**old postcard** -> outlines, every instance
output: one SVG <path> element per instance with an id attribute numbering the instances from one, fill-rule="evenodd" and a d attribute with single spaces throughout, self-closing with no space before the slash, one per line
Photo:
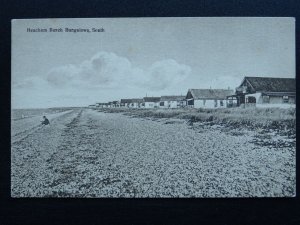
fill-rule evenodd
<path id="1" fill-rule="evenodd" d="M 201 197 L 293 197 L 296 193 L 296 121 L 295 42 L 295 18 L 233 18 L 178 18 L 21 19 L 12 20 L 11 153 L 11 197 L 83 197 L 92 198 L 123 197 L 128 198 Z"/>

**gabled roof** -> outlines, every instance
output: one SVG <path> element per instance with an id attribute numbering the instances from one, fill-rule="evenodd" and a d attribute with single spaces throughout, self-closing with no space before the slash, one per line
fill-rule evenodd
<path id="1" fill-rule="evenodd" d="M 161 101 L 181 101 L 185 99 L 185 96 L 161 96 L 160 102 Z"/>
<path id="2" fill-rule="evenodd" d="M 132 99 L 121 99 L 120 103 L 122 104 L 127 103 L 131 103 L 132 101 Z"/>
<path id="3" fill-rule="evenodd" d="M 253 88 L 255 91 L 272 92 L 296 92 L 296 83 L 295 78 L 281 78 L 263 77 L 245 77 L 242 83 L 243 84 L 245 80 L 247 80 Z"/>
<path id="4" fill-rule="evenodd" d="M 227 96 L 234 94 L 234 92 L 233 90 L 223 89 L 189 89 L 189 90 L 192 95 L 194 99 L 226 99 Z"/>
<path id="5" fill-rule="evenodd" d="M 130 100 L 133 102 L 131 103 L 142 103 L 144 100 L 143 99 L 135 98 Z"/>
<path id="6" fill-rule="evenodd" d="M 143 98 L 145 102 L 159 102 L 160 101 L 160 97 L 145 97 Z"/>
<path id="7" fill-rule="evenodd" d="M 145 100 L 142 99 L 134 98 L 132 99 L 121 99 L 121 102 L 119 102 L 123 104 L 126 103 L 141 103 Z"/>

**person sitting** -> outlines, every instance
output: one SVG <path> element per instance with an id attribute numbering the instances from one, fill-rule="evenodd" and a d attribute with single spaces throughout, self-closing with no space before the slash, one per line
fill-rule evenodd
<path id="1" fill-rule="evenodd" d="M 46 116 L 43 116 L 43 119 L 45 120 L 41 121 L 42 123 L 42 125 L 50 125 L 50 123 L 48 119 L 47 120 Z"/>

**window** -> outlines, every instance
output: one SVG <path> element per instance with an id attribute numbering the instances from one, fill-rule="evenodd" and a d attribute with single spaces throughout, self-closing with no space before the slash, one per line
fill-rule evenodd
<path id="1" fill-rule="evenodd" d="M 262 97 L 263 103 L 269 103 L 270 101 L 270 100 L 269 96 L 265 96 L 267 95 L 263 96 Z"/>
<path id="2" fill-rule="evenodd" d="M 203 100 L 203 104 L 205 107 L 206 101 L 206 100 Z"/>
<path id="3" fill-rule="evenodd" d="M 194 105 L 194 100 L 188 100 L 187 103 L 187 105 Z"/>
<path id="4" fill-rule="evenodd" d="M 223 101 L 224 100 L 220 100 L 220 106 L 224 106 Z"/>
<path id="5" fill-rule="evenodd" d="M 164 106 L 164 102 L 160 102 L 160 106 Z"/>
<path id="6" fill-rule="evenodd" d="M 216 99 L 215 101 L 215 107 L 219 106 L 218 105 L 218 101 Z"/>
<path id="7" fill-rule="evenodd" d="M 288 103 L 289 101 L 289 96 L 283 96 L 283 103 Z"/>
<path id="8" fill-rule="evenodd" d="M 256 98 L 252 96 L 249 96 L 247 99 L 247 103 L 256 103 Z"/>

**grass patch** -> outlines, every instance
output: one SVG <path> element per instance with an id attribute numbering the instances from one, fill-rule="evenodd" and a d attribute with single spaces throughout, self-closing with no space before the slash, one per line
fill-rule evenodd
<path id="1" fill-rule="evenodd" d="M 221 124 L 237 128 L 244 127 L 251 129 L 255 129 L 259 128 L 271 130 L 276 130 L 285 134 L 295 134 L 296 130 L 296 109 L 294 108 L 287 109 L 273 108 L 237 108 L 215 109 L 193 109 L 189 108 L 177 109 L 139 109 L 117 108 L 104 108 L 98 110 L 107 113 L 121 113 L 135 117 L 165 118 L 174 118 L 190 120 L 194 122 L 209 122 L 212 124 Z"/>

